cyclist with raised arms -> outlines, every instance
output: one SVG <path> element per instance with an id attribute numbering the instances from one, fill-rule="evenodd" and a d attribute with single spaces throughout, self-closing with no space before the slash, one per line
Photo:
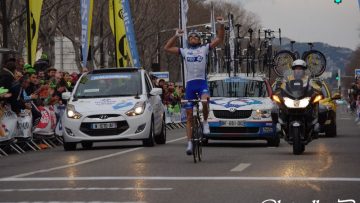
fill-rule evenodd
<path id="1" fill-rule="evenodd" d="M 209 100 L 210 98 L 208 86 L 206 77 L 207 57 L 209 50 L 214 49 L 218 45 L 223 42 L 224 38 L 225 29 L 224 28 L 224 21 L 222 17 L 217 17 L 217 21 L 220 25 L 217 31 L 217 37 L 210 42 L 212 43 L 201 44 L 201 36 L 199 32 L 193 31 L 189 32 L 187 38 L 188 48 L 182 48 L 176 47 L 176 40 L 184 34 L 183 30 L 177 29 L 175 35 L 169 39 L 164 48 L 168 52 L 173 54 L 177 54 L 181 55 L 183 59 L 186 66 L 185 78 L 186 80 L 186 92 L 185 94 L 186 100 L 190 100 L 197 99 L 196 94 L 200 96 L 202 100 Z M 188 155 L 192 155 L 192 146 L 191 137 L 192 137 L 193 105 L 190 101 L 185 106 L 187 117 L 187 121 L 186 130 L 188 142 L 186 152 Z M 203 127 L 203 133 L 206 134 L 210 133 L 209 125 L 207 121 L 208 115 L 208 105 L 205 101 L 203 104 L 203 114 L 204 118 Z"/>

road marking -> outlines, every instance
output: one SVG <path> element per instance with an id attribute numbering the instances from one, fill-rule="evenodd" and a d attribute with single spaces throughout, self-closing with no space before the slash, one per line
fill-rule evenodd
<path id="1" fill-rule="evenodd" d="M 340 118 L 337 120 L 353 120 L 353 118 Z"/>
<path id="2" fill-rule="evenodd" d="M 146 202 L 142 202 L 136 201 L 138 202 L 113 202 L 97 201 L 91 201 L 87 202 L 83 201 L 73 201 L 69 202 L 63 201 L 36 201 L 32 202 L 28 201 L 20 201 L 18 202 L 0 202 L 1 203 L 144 203 Z"/>
<path id="3" fill-rule="evenodd" d="M 123 191 L 149 191 L 166 191 L 173 190 L 173 188 L 137 188 L 133 187 L 119 188 L 118 187 L 106 188 L 93 187 L 89 188 L 82 187 L 79 187 L 75 188 L 34 188 L 14 189 L 0 189 L 0 192 L 39 192 L 58 191 Z"/>
<path id="4" fill-rule="evenodd" d="M 145 148 L 143 147 L 138 147 L 136 148 L 130 149 L 120 152 L 110 154 L 94 158 L 86 160 L 71 164 L 68 164 L 60 166 L 47 169 L 38 170 L 26 173 L 24 173 L 13 176 L 7 177 L 10 178 L 17 178 L 24 177 L 36 174 L 41 173 L 49 172 L 62 169 L 85 164 L 101 160 L 117 156 L 125 154 Z M 180 138 L 168 141 L 167 143 L 170 143 L 185 139 L 185 137 L 181 137 L 183 138 Z"/>
<path id="5" fill-rule="evenodd" d="M 222 176 L 208 177 L 204 176 L 196 177 L 191 176 L 187 177 L 176 176 L 172 177 L 150 176 L 110 176 L 108 177 L 45 177 L 23 178 L 4 178 L 0 179 L 0 182 L 19 182 L 42 181 L 108 181 L 131 180 L 146 180 L 169 181 L 300 181 L 323 182 L 360 182 L 360 177 L 250 177 L 242 176 L 244 177 L 238 176 Z"/>
<path id="6" fill-rule="evenodd" d="M 240 164 L 231 170 L 231 172 L 240 172 L 244 170 L 252 164 L 246 163 L 242 163 Z"/>

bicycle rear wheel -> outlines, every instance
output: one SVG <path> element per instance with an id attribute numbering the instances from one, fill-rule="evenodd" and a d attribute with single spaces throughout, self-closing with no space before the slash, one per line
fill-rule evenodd
<path id="1" fill-rule="evenodd" d="M 203 132 L 201 123 L 200 118 L 197 118 L 198 126 L 199 126 L 198 129 L 198 137 L 197 135 L 198 139 L 197 138 L 198 146 L 198 151 L 197 156 L 198 154 L 198 159 L 201 163 L 202 159 L 202 146 Z"/>
<path id="2" fill-rule="evenodd" d="M 285 72 L 289 70 L 291 70 L 292 64 L 296 59 L 296 56 L 290 51 L 286 50 L 282 50 L 277 53 L 274 58 L 274 70 L 277 75 L 281 77 L 283 77 Z"/>

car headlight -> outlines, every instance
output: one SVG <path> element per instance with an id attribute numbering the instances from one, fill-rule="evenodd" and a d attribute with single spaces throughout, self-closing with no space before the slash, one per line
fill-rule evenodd
<path id="1" fill-rule="evenodd" d="M 127 116 L 135 116 L 140 115 L 144 113 L 146 107 L 146 103 L 144 102 L 140 102 L 136 103 L 134 107 L 127 112 L 126 113 Z"/>
<path id="2" fill-rule="evenodd" d="M 70 104 L 68 104 L 66 108 L 66 114 L 68 118 L 79 119 L 83 116 L 78 112 L 75 110 L 75 106 Z"/>
<path id="3" fill-rule="evenodd" d="M 253 119 L 258 119 L 258 120 L 262 118 L 270 118 L 271 116 L 271 110 L 263 110 L 257 109 L 253 115 Z"/>
<path id="4" fill-rule="evenodd" d="M 295 100 L 285 97 L 284 98 L 284 102 L 285 106 L 287 106 L 289 108 L 304 108 L 308 106 L 310 102 L 310 99 L 312 98 L 308 97 L 300 100 Z"/>

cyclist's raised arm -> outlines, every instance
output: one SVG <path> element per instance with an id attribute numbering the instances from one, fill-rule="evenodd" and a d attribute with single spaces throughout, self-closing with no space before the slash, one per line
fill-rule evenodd
<path id="1" fill-rule="evenodd" d="M 182 36 L 184 32 L 182 30 L 178 29 L 176 30 L 176 34 L 168 40 L 165 46 L 164 45 L 164 50 L 170 53 L 175 54 L 180 54 L 180 48 L 178 47 L 176 47 L 176 41 L 178 38 L 178 37 Z"/>
<path id="2" fill-rule="evenodd" d="M 225 28 L 224 27 L 224 21 L 222 17 L 217 17 L 217 22 L 221 24 L 220 25 L 217 32 L 217 37 L 213 40 L 212 40 L 210 44 L 210 48 L 212 49 L 219 45 L 219 44 L 223 43 L 224 39 Z"/>

